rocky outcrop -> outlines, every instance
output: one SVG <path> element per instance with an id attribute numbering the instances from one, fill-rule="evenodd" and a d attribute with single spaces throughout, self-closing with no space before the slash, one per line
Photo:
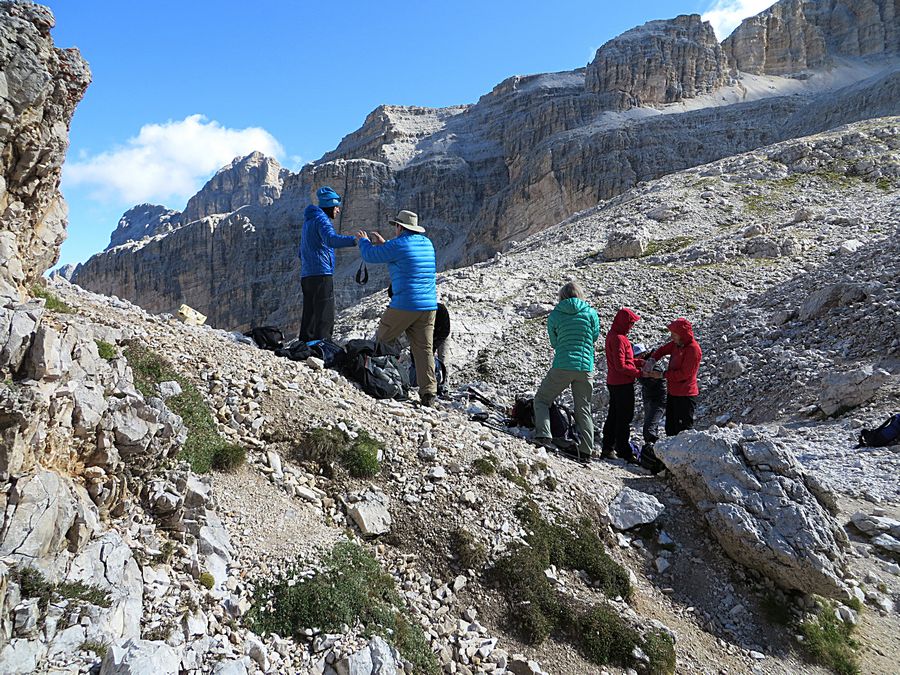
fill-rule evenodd
<path id="1" fill-rule="evenodd" d="M 734 560 L 761 573 L 785 588 L 841 599 L 847 591 L 844 576 L 846 565 L 845 554 L 849 544 L 846 534 L 830 512 L 834 502 L 825 489 L 800 467 L 785 441 L 771 436 L 761 429 L 741 426 L 733 429 L 714 428 L 706 432 L 688 431 L 656 444 L 657 453 L 678 484 L 702 513 L 712 534 Z"/>
<path id="2" fill-rule="evenodd" d="M 3 122 L 0 126 L 0 296 L 16 295 L 32 283 L 57 260 L 60 246 L 65 236 L 66 207 L 58 190 L 61 168 L 68 145 L 68 127 L 75 108 L 90 81 L 90 70 L 76 49 L 59 49 L 54 47 L 50 32 L 55 22 L 50 10 L 32 3 L 4 0 L 0 5 L 0 118 Z"/>
<path id="3" fill-rule="evenodd" d="M 607 99 L 622 108 L 672 103 L 713 91 L 727 82 L 728 67 L 725 55 L 710 24 L 701 20 L 700 15 L 682 15 L 667 21 L 653 21 L 628 31 L 600 47 L 586 71 L 586 89 L 596 94 L 606 95 Z"/>
<path id="4" fill-rule="evenodd" d="M 275 159 L 268 157 L 258 151 L 241 158 L 237 158 L 229 165 L 218 171 L 195 196 L 189 200 L 182 216 L 183 222 L 192 222 L 211 215 L 231 213 L 242 207 L 249 205 L 268 206 L 280 197 L 285 177 L 288 173 Z"/>
<path id="5" fill-rule="evenodd" d="M 807 0 L 782 0 L 763 12 L 745 20 L 722 44 L 731 66 L 741 71 L 754 74 L 785 75 L 824 67 L 832 63 L 835 57 L 858 57 L 871 55 L 900 53 L 900 16 L 895 0 L 822 0 L 818 2 Z"/>
<path id="6" fill-rule="evenodd" d="M 170 232 L 180 226 L 182 222 L 181 213 L 159 205 L 147 204 L 140 204 L 126 211 L 120 219 L 116 228 L 111 235 L 109 244 L 106 250 L 126 243 L 130 241 L 138 241 L 145 237 L 149 237 Z M 71 275 L 67 276 L 63 275 L 66 279 L 71 279 Z"/>

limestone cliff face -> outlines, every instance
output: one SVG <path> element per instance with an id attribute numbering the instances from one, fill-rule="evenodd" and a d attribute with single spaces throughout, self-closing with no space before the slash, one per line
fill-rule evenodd
<path id="1" fill-rule="evenodd" d="M 881 54 L 900 54 L 900 4 L 893 0 L 783 0 L 767 10 L 746 20 L 724 41 L 723 46 L 731 64 L 740 71 L 756 74 L 784 75 L 827 66 L 837 57 L 857 57 Z"/>
<path id="2" fill-rule="evenodd" d="M 116 228 L 111 235 L 107 250 L 130 241 L 137 241 L 145 237 L 164 234 L 173 230 L 180 226 L 182 222 L 182 214 L 163 206 L 145 203 L 133 207 L 124 213 L 120 219 Z"/>
<path id="3" fill-rule="evenodd" d="M 672 103 L 715 90 L 727 81 L 728 64 L 724 53 L 710 24 L 701 20 L 700 15 L 683 15 L 668 21 L 653 21 L 631 30 L 608 42 L 599 49 L 594 60 L 587 68 L 586 88 L 591 92 L 608 95 L 624 107 Z"/>
<path id="4" fill-rule="evenodd" d="M 90 70 L 76 49 L 56 49 L 49 34 L 55 19 L 48 9 L 32 3 L 4 1 L 0 3 L 0 296 L 18 295 L 56 261 L 65 234 L 66 206 L 58 190 L 61 168 L 68 145 L 68 128 L 75 108 L 90 81 Z"/>
<path id="5" fill-rule="evenodd" d="M 900 68 L 888 59 L 848 86 L 833 83 L 838 79 L 812 71 L 807 79 L 775 79 L 765 93 L 750 91 L 726 73 L 726 52 L 715 44 L 710 27 L 694 15 L 650 24 L 604 46 L 587 69 L 507 78 L 474 104 L 439 110 L 405 106 L 381 106 L 368 116 L 361 128 L 345 137 L 335 151 L 293 173 L 265 171 L 246 172 L 227 166 L 190 202 L 180 229 L 95 256 L 76 271 L 75 282 L 94 291 L 126 298 L 154 311 L 173 311 L 183 301 L 206 314 L 213 325 L 238 329 L 271 322 L 290 330 L 298 325 L 300 297 L 297 252 L 303 210 L 319 186 L 330 185 L 344 196 L 345 208 L 336 226 L 342 233 L 378 229 L 389 235 L 388 218 L 404 207 L 418 212 L 436 248 L 442 270 L 484 260 L 528 236 L 625 191 L 640 182 L 782 140 L 815 133 L 869 117 L 900 113 Z M 341 308 L 386 285 L 384 266 L 371 267 L 369 285 L 360 288 L 352 280 L 359 262 L 356 249 L 339 250 L 335 292 Z M 244 179 L 239 190 L 229 193 L 225 186 L 235 172 Z M 689 101 L 716 88 L 714 97 Z"/>
<path id="6" fill-rule="evenodd" d="M 191 222 L 210 215 L 230 213 L 243 206 L 251 204 L 266 205 L 273 203 L 280 196 L 283 181 L 288 172 L 274 159 L 266 156 L 259 152 L 255 152 L 245 157 L 235 159 L 231 164 L 217 172 L 197 194 L 189 200 L 183 214 L 183 222 Z"/>

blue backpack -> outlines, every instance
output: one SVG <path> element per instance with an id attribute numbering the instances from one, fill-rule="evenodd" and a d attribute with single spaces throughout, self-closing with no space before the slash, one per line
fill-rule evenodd
<path id="1" fill-rule="evenodd" d="M 859 440 L 860 446 L 875 447 L 883 447 L 896 443 L 900 443 L 900 413 L 896 413 L 887 419 L 884 423 L 874 430 L 863 429 Z"/>

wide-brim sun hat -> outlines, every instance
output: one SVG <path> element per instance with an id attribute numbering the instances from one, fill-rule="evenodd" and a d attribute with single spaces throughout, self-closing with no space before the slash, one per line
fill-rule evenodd
<path id="1" fill-rule="evenodd" d="M 418 224 L 418 217 L 416 213 L 406 210 L 401 210 L 396 218 L 389 220 L 389 223 L 393 225 L 398 225 L 412 232 L 419 233 L 424 233 L 426 229 Z"/>

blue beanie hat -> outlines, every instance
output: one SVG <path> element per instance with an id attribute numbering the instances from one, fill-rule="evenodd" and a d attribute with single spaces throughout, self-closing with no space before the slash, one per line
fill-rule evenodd
<path id="1" fill-rule="evenodd" d="M 341 206 L 341 198 L 331 187 L 323 186 L 317 190 L 316 194 L 318 201 L 318 206 L 321 208 L 325 208 L 337 206 Z"/>

